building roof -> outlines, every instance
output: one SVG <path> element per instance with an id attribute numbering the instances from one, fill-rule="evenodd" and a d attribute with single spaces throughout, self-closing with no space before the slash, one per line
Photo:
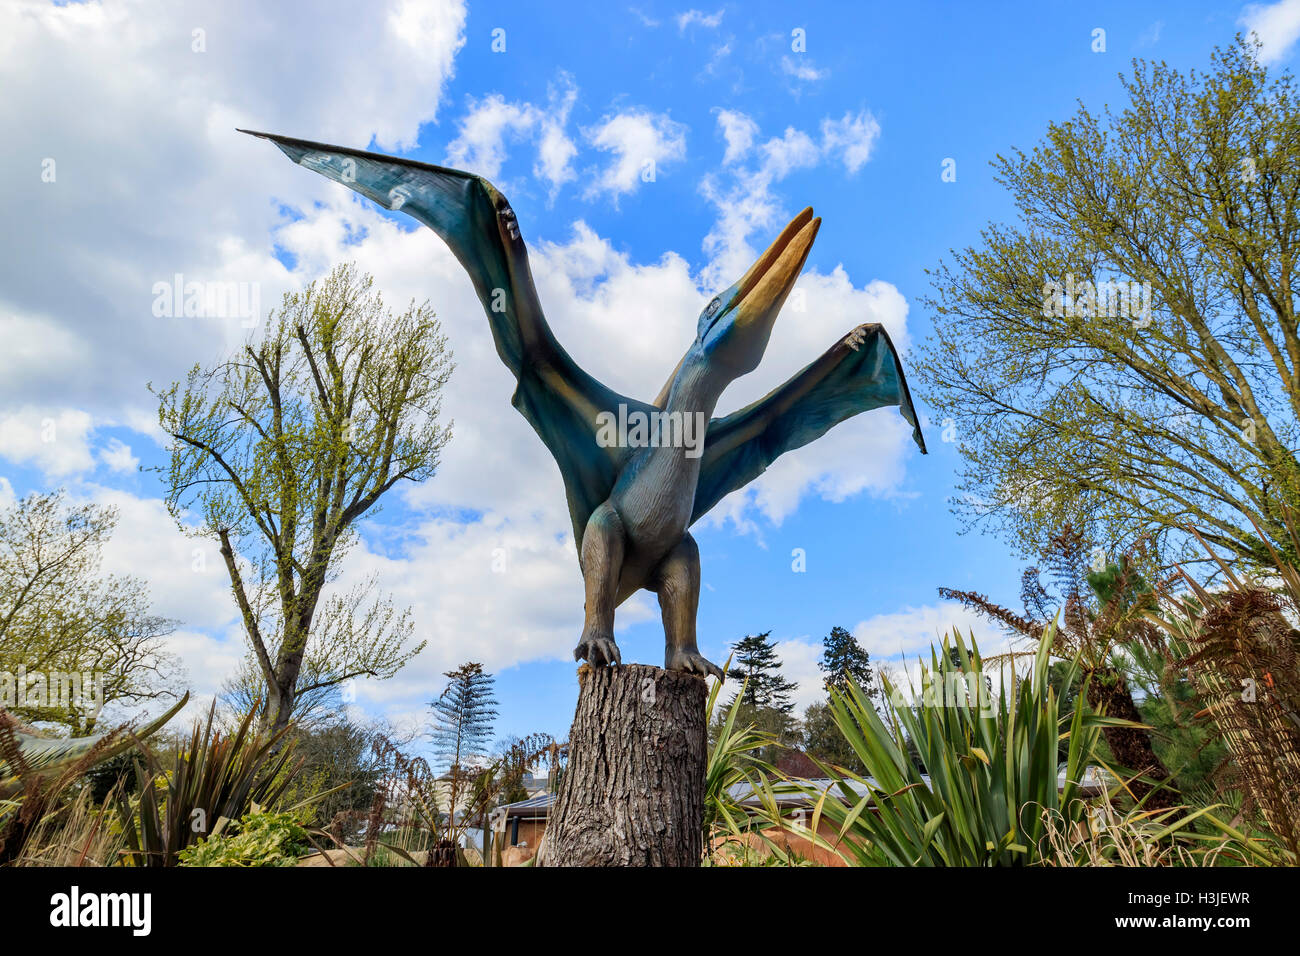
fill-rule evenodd
<path id="1" fill-rule="evenodd" d="M 546 818 L 555 796 L 553 793 L 547 793 L 501 806 L 492 815 L 503 811 L 506 818 L 518 817 L 527 818 Z"/>
<path id="2" fill-rule="evenodd" d="M 786 749 L 780 755 L 775 766 L 779 772 L 789 777 L 796 777 L 810 779 L 817 778 L 823 771 L 811 757 L 803 751 L 795 749 Z"/>

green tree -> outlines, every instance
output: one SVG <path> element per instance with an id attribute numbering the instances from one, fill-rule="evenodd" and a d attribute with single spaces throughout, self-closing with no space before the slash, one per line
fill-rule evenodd
<path id="1" fill-rule="evenodd" d="M 178 659 L 166 649 L 166 640 L 176 623 L 152 614 L 147 586 L 136 577 L 100 574 L 101 553 L 117 522 L 116 510 L 91 504 L 71 506 L 62 491 L 26 496 L 0 512 L 0 705 L 26 722 L 55 725 L 77 736 L 92 732 L 104 705 L 134 705 L 176 695 L 181 672 Z"/>
<path id="2" fill-rule="evenodd" d="M 480 779 L 484 774 L 488 742 L 491 736 L 498 702 L 493 695 L 494 678 L 474 661 L 444 674 L 450 681 L 440 696 L 429 704 L 434 716 L 430 733 L 435 758 L 448 765 L 446 795 L 451 829 L 455 829 L 455 815 L 462 801 L 483 785 Z"/>
<path id="3" fill-rule="evenodd" d="M 788 716 L 795 707 L 789 696 L 797 687 L 797 683 L 790 681 L 779 673 L 782 666 L 769 632 L 747 636 L 734 646 L 735 664 L 727 675 L 745 682 L 743 704 L 756 710 L 771 709 Z"/>
<path id="4" fill-rule="evenodd" d="M 409 609 L 397 609 L 389 595 L 377 593 L 378 578 L 371 575 L 349 590 L 325 599 L 302 662 L 290 717 L 302 727 L 334 723 L 345 704 L 343 684 L 337 679 L 342 661 L 353 662 L 342 670 L 354 677 L 378 677 L 383 662 L 411 656 L 403 649 L 415 630 Z M 246 713 L 257 701 L 266 701 L 266 687 L 256 655 L 250 646 L 239 670 L 223 683 L 220 694 L 223 703 L 236 713 Z M 273 644 L 279 644 L 278 619 L 273 617 L 270 623 Z"/>
<path id="5" fill-rule="evenodd" d="M 873 673 L 868 652 L 863 648 L 851 632 L 840 626 L 834 626 L 824 640 L 823 656 L 818 666 L 825 676 L 825 685 L 845 692 L 851 679 L 868 694 L 874 696 L 876 692 Z"/>
<path id="6" fill-rule="evenodd" d="M 381 786 L 384 765 L 374 746 L 378 732 L 337 717 L 331 721 L 320 721 L 307 726 L 298 723 L 292 731 L 294 759 L 302 761 L 302 769 L 292 782 L 281 804 L 290 806 L 326 792 L 328 796 L 314 798 L 306 811 L 314 815 L 314 823 L 329 830 L 343 843 L 355 845 L 363 832 L 369 813 Z"/>
<path id="7" fill-rule="evenodd" d="M 741 726 L 748 725 L 777 742 L 760 750 L 761 759 L 774 764 L 782 749 L 801 745 L 800 732 L 791 695 L 798 685 L 780 674 L 782 663 L 768 632 L 746 636 L 733 647 L 733 663 L 727 676 L 742 683 L 743 690 L 733 695 L 727 709 L 741 697 L 737 723 Z M 721 711 L 714 717 L 719 726 L 710 729 L 711 737 L 715 737 L 726 714 Z"/>
<path id="8" fill-rule="evenodd" d="M 863 773 L 864 766 L 836 723 L 833 712 L 827 703 L 820 702 L 811 705 L 806 709 L 802 721 L 802 748 L 808 755 L 830 765 L 841 767 L 856 773 Z"/>
<path id="9" fill-rule="evenodd" d="M 435 756 L 454 768 L 483 760 L 487 755 L 487 745 L 497 713 L 497 701 L 493 695 L 494 677 L 484 671 L 479 663 L 470 662 L 444 674 L 450 681 L 440 696 L 429 704 L 434 714 L 433 726 L 430 733 Z"/>
<path id="10" fill-rule="evenodd" d="M 292 715 L 310 645 L 322 646 L 319 610 L 322 596 L 356 534 L 356 521 L 376 510 L 383 495 L 401 481 L 421 481 L 434 473 L 451 428 L 439 422 L 441 393 L 453 369 L 445 338 L 427 303 L 394 314 L 353 266 L 338 266 L 325 279 L 285 296 L 280 310 L 271 314 L 263 337 L 212 368 L 195 367 L 185 380 L 158 393 L 160 425 L 172 440 L 166 504 L 178 521 L 193 507 L 203 519 L 201 533 L 217 541 L 266 694 L 264 723 L 274 731 L 286 725 Z M 352 623 L 341 625 L 351 639 L 342 642 L 334 655 L 321 660 L 313 684 L 326 687 L 359 676 L 390 677 L 418 651 Z"/>
<path id="11" fill-rule="evenodd" d="M 1264 564 L 1269 557 L 1251 522 L 1283 555 L 1293 551 L 1282 508 L 1300 508 L 1300 341 L 1294 285 L 1300 246 L 1300 110 L 1291 74 L 1271 75 L 1241 38 L 1233 47 L 1213 52 L 1210 71 L 1182 73 L 1162 63 L 1135 61 L 1132 74 L 1121 79 L 1128 99 L 1121 111 L 1096 114 L 1083 105 L 1068 121 L 1051 124 L 1037 147 L 996 158 L 994 173 L 1018 206 L 1019 224 L 987 226 L 979 246 L 956 253 L 932 274 L 935 332 L 916 367 L 937 418 L 948 419 L 963 462 L 954 508 L 968 524 L 998 531 L 1028 555 L 1039 553 L 1064 524 L 1096 528 L 1098 538 L 1118 553 L 1142 535 L 1149 536 L 1163 565 L 1202 556 L 1178 529 L 1190 524 L 1234 558 Z"/>

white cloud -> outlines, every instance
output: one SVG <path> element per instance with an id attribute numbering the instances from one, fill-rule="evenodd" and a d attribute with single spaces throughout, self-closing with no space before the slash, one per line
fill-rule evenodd
<path id="1" fill-rule="evenodd" d="M 754 149 L 752 145 L 758 134 L 758 126 L 752 118 L 734 111 L 719 111 L 718 124 L 728 145 L 724 159 L 725 175 L 709 174 L 701 181 L 700 191 L 716 207 L 718 219 L 703 243 L 710 260 L 706 273 L 706 283 L 722 287 L 741 275 L 757 254 L 748 238 L 757 230 L 768 230 L 781 225 L 782 207 L 771 188 L 794 171 L 815 166 L 824 158 L 823 151 L 806 132 L 788 126 L 781 137 L 771 138 Z M 749 165 L 740 165 L 739 158 L 752 155 L 757 159 Z"/>
<path id="2" fill-rule="evenodd" d="M 783 179 L 793 170 L 815 166 L 820 158 L 819 150 L 811 138 L 804 132 L 788 127 L 782 137 L 771 139 L 760 147 L 763 157 L 763 166 L 774 182 Z"/>
<path id="3" fill-rule="evenodd" d="M 477 102 L 471 101 L 470 109 L 458 122 L 458 135 L 447 147 L 445 164 L 469 170 L 496 182 L 499 188 L 508 189 L 511 184 L 497 180 L 508 157 L 508 145 L 513 142 L 528 141 L 536 143 L 537 154 L 533 175 L 547 183 L 549 196 L 553 200 L 562 186 L 577 177 L 571 163 L 579 150 L 565 130 L 578 92 L 569 75 L 561 74 L 558 83 L 550 87 L 547 106 L 541 107 L 525 102 L 509 103 L 499 94 L 490 94 Z"/>
<path id="4" fill-rule="evenodd" d="M 825 700 L 826 696 L 823 684 L 823 677 L 818 664 L 823 652 L 822 644 L 806 636 L 776 641 L 775 647 L 782 664 L 781 677 L 796 682 L 797 686 L 790 697 L 795 706 L 795 714 L 799 717 L 808 706 Z"/>
<path id="5" fill-rule="evenodd" d="M 0 456 L 13 463 L 33 465 L 50 478 L 59 478 L 93 468 L 94 460 L 88 445 L 93 417 L 87 412 L 75 409 L 24 406 L 0 415 Z"/>
<path id="6" fill-rule="evenodd" d="M 494 181 L 498 177 L 506 157 L 506 141 L 508 137 L 520 138 L 535 128 L 539 120 L 536 110 L 532 106 L 507 103 L 500 94 L 490 94 L 471 108 L 459 122 L 459 135 L 448 145 L 445 163 L 450 166 L 467 169 Z"/>
<path id="7" fill-rule="evenodd" d="M 928 664 L 931 645 L 939 646 L 945 636 L 958 628 L 966 642 L 972 633 L 983 657 L 989 657 L 1008 650 L 1011 644 L 1004 631 L 984 617 L 956 602 L 942 602 L 938 604 L 907 608 L 898 612 L 876 615 L 857 624 L 853 629 L 853 635 L 874 660 L 914 661 L 919 654 Z"/>
<path id="8" fill-rule="evenodd" d="M 117 528 L 103 550 L 105 571 L 144 577 L 150 582 L 154 613 L 177 620 L 191 627 L 223 629 L 235 623 L 236 613 L 224 564 L 215 541 L 191 536 L 195 526 L 187 523 L 185 532 L 178 526 L 160 499 L 139 497 L 131 493 L 98 485 L 88 485 L 76 493 L 76 499 L 114 508 L 118 514 Z"/>
<path id="9" fill-rule="evenodd" d="M 1279 0 L 1271 4 L 1250 4 L 1243 8 L 1239 22 L 1249 34 L 1253 34 L 1261 43 L 1260 59 L 1267 64 L 1277 63 L 1287 57 L 1300 35 L 1300 0 Z"/>
<path id="10" fill-rule="evenodd" d="M 721 109 L 717 111 L 718 123 L 726 143 L 726 149 L 723 159 L 723 165 L 729 165 L 743 158 L 750 150 L 759 130 L 758 124 L 750 117 L 737 111 Z"/>
<path id="11" fill-rule="evenodd" d="M 685 32 L 688 27 L 695 25 L 711 29 L 717 28 L 721 23 L 725 10 L 721 8 L 712 14 L 706 14 L 696 9 L 692 9 L 677 15 L 675 19 L 680 32 Z"/>
<path id="12" fill-rule="evenodd" d="M 797 59 L 788 55 L 783 55 L 781 62 L 781 68 L 783 74 L 801 82 L 817 82 L 829 75 L 829 70 L 820 70 L 813 66 L 811 61 L 802 55 Z"/>
<path id="13" fill-rule="evenodd" d="M 616 203 L 619 197 L 635 191 L 641 182 L 658 173 L 663 163 L 684 159 L 686 150 L 685 143 L 686 127 L 662 113 L 657 114 L 644 110 L 631 110 L 608 117 L 599 124 L 584 131 L 590 143 L 597 149 L 614 154 L 614 159 L 598 176 L 594 177 L 587 191 L 588 198 L 607 193 Z"/>
<path id="14" fill-rule="evenodd" d="M 100 460 L 112 471 L 126 473 L 135 472 L 141 459 L 133 455 L 131 447 L 117 438 L 110 438 L 107 444 L 99 453 Z"/>
<path id="15" fill-rule="evenodd" d="M 248 330 L 222 319 L 154 319 L 150 312 L 153 283 L 181 274 L 189 280 L 259 282 L 262 302 L 271 305 L 293 281 L 264 240 L 282 215 L 277 200 L 298 207 L 320 190 L 264 143 L 236 134 L 235 126 L 278 131 L 326 141 L 394 148 L 415 144 L 421 124 L 434 120 L 462 38 L 466 12 L 460 0 L 390 0 L 369 6 L 364 17 L 339 0 L 311 7 L 269 6 L 245 0 L 178 5 L 156 0 L 115 0 L 57 5 L 38 0 L 17 0 L 0 6 L 0 111 L 0 188 L 9 220 L 41 224 L 36 230 L 7 230 L 0 238 L 6 280 L 0 288 L 0 331 L 7 344 L 0 366 L 0 413 L 26 405 L 79 407 L 100 420 L 147 415 L 152 403 L 142 383 L 175 380 L 189 366 L 239 342 Z"/>
<path id="16" fill-rule="evenodd" d="M 846 113 L 840 120 L 834 121 L 827 118 L 822 121 L 823 150 L 829 154 L 837 154 L 850 174 L 856 173 L 868 160 L 881 131 L 879 123 L 870 112 L 863 110 L 856 114 Z"/>
<path id="17" fill-rule="evenodd" d="M 565 77 L 558 92 L 553 89 L 551 93 L 551 108 L 541 118 L 541 139 L 538 146 L 538 156 L 533 173 L 549 183 L 552 200 L 563 185 L 575 179 L 577 175 L 571 164 L 578 151 L 575 144 L 565 131 L 569 116 L 577 97 L 577 88 Z"/>

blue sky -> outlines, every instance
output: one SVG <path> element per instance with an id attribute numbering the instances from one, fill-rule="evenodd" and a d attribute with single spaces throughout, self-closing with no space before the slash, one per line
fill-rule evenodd
<path id="1" fill-rule="evenodd" d="M 1300 25 L 1300 3 L 1023 3 L 787 4 L 603 4 L 565 15 L 555 5 L 405 0 L 313 16 L 307 8 L 136 2 L 58 6 L 19 2 L 0 14 L 1 133 L 15 146 L 0 163 L 7 206 L 26 238 L 9 237 L 0 268 L 0 317 L 10 342 L 0 394 L 0 494 L 65 486 L 75 498 L 115 504 L 123 516 L 106 566 L 148 578 L 160 611 L 183 620 L 175 640 L 197 694 L 210 693 L 243 653 L 220 568 L 190 571 L 195 546 L 161 513 L 159 477 L 134 470 L 163 461 L 144 381 L 164 382 L 236 345 L 244 331 L 228 319 L 162 320 L 148 311 L 152 284 L 171 277 L 257 282 L 263 310 L 341 258 L 357 258 L 394 302 L 427 297 L 442 318 L 460 367 L 447 396 L 457 427 L 439 476 L 398 496 L 368 525 L 348 576 L 369 571 L 414 613 L 428 650 L 389 685 L 356 688 L 363 713 L 416 720 L 446 668 L 481 659 L 498 676 L 499 734 L 566 733 L 577 689 L 569 653 L 581 622 L 580 579 L 553 463 L 508 403 L 510 390 L 466 281 L 436 239 L 232 131 L 238 125 L 457 165 L 489 176 L 513 203 L 556 335 L 589 371 L 618 389 L 655 392 L 689 339 L 700 305 L 734 280 L 798 209 L 811 204 L 824 221 L 805 273 L 808 314 L 781 316 L 764 368 L 724 396 L 722 412 L 764 393 L 861 321 L 881 321 L 912 350 L 929 334 L 926 269 L 1014 211 L 991 175 L 990 158 L 1030 145 L 1081 100 L 1094 109 L 1121 101 L 1117 76 L 1136 55 L 1196 68 L 1247 23 L 1260 31 L 1270 61 L 1287 68 Z M 935 595 L 937 585 L 973 588 L 1014 603 L 1023 561 L 992 538 L 960 534 L 948 506 L 958 459 L 918 393 L 931 455 L 915 454 L 893 409 L 860 415 L 794 456 L 695 530 L 702 554 L 701 650 L 718 662 L 744 634 L 771 630 L 806 703 L 815 698 L 818 643 L 834 624 L 855 629 L 877 658 L 918 651 L 951 623 L 993 634 Z M 661 662 L 663 632 L 650 594 L 621 612 L 617 632 L 625 661 Z M 58 160 L 59 182 L 42 183 L 34 171 L 46 157 Z M 504 575 L 488 569 L 494 547 L 509 557 Z M 58 422 L 56 443 L 37 437 L 45 421 Z M 806 572 L 791 570 L 795 548 L 806 553 Z M 653 182 L 639 176 L 645 158 L 654 159 Z"/>

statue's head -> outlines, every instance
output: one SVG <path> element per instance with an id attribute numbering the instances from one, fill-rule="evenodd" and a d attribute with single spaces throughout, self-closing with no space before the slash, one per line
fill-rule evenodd
<path id="1" fill-rule="evenodd" d="M 805 208 L 788 225 L 738 282 L 712 300 L 701 313 L 698 324 L 697 345 L 707 357 L 711 366 L 730 373 L 732 378 L 748 373 L 758 366 L 766 349 L 777 314 L 798 277 L 820 226 L 821 218 L 813 218 L 812 208 Z"/>

